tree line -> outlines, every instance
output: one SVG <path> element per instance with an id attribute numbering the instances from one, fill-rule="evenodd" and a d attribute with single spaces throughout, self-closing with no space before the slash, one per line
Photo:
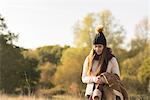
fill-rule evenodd
<path id="1" fill-rule="evenodd" d="M 82 20 L 78 21 L 74 24 L 73 32 L 74 36 L 74 47 L 69 46 L 65 46 L 53 45 L 40 47 L 35 49 L 35 50 L 23 48 L 15 45 L 14 41 L 20 37 L 18 35 L 9 31 L 5 22 L 5 20 L 0 14 L 0 91 L 5 93 L 16 94 L 33 94 L 43 90 L 47 90 L 52 94 L 64 93 L 81 94 L 84 92 L 85 85 L 81 81 L 82 66 L 85 58 L 88 54 L 92 46 L 92 41 L 95 34 L 94 32 L 94 28 L 97 24 L 101 24 L 105 27 L 104 29 L 104 33 L 108 41 L 108 46 L 112 48 L 112 50 L 119 62 L 120 69 L 121 73 L 121 78 L 127 89 L 130 94 L 146 94 L 150 93 L 150 56 L 149 50 L 150 52 L 149 32 L 150 26 L 148 25 L 149 19 L 145 17 L 135 25 L 135 30 L 134 37 L 128 45 L 124 48 L 126 32 L 124 28 L 117 20 L 109 10 L 104 10 L 98 13 L 88 13 Z"/>

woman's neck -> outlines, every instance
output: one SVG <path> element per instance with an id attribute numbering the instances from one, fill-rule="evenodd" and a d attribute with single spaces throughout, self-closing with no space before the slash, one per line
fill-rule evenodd
<path id="1" fill-rule="evenodd" d="M 97 52 L 94 57 L 94 60 L 99 60 L 99 59 L 101 55 L 102 54 L 98 55 Z"/>

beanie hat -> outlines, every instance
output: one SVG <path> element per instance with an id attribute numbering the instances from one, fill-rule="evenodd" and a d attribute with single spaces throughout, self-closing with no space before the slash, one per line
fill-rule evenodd
<path id="1" fill-rule="evenodd" d="M 105 46 L 107 45 L 106 39 L 102 31 L 103 31 L 103 26 L 102 25 L 98 25 L 95 30 L 96 34 L 93 41 L 93 44 L 101 44 Z"/>

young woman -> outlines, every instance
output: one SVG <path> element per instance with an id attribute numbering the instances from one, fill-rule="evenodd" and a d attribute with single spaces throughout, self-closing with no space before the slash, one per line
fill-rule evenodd
<path id="1" fill-rule="evenodd" d="M 85 90 L 85 95 L 88 100 L 91 100 L 94 88 L 96 88 L 95 87 L 94 83 L 103 84 L 103 80 L 98 76 L 96 75 L 99 75 L 104 72 L 114 73 L 120 76 L 120 73 L 118 63 L 115 57 L 111 52 L 111 49 L 107 47 L 107 44 L 106 39 L 102 31 L 103 31 L 103 27 L 101 26 L 97 26 L 96 29 L 96 33 L 97 33 L 93 41 L 93 47 L 90 53 L 86 58 L 83 65 L 82 78 L 82 82 L 87 84 L 86 91 Z M 103 92 L 102 96 L 106 98 L 106 100 L 114 100 L 114 95 L 110 88 L 108 87 L 107 87 L 102 90 Z"/>

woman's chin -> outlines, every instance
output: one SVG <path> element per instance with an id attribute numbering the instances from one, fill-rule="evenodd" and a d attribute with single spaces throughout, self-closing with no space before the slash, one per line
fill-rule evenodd
<path id="1" fill-rule="evenodd" d="M 97 53 L 97 55 L 101 55 L 101 53 Z"/>

